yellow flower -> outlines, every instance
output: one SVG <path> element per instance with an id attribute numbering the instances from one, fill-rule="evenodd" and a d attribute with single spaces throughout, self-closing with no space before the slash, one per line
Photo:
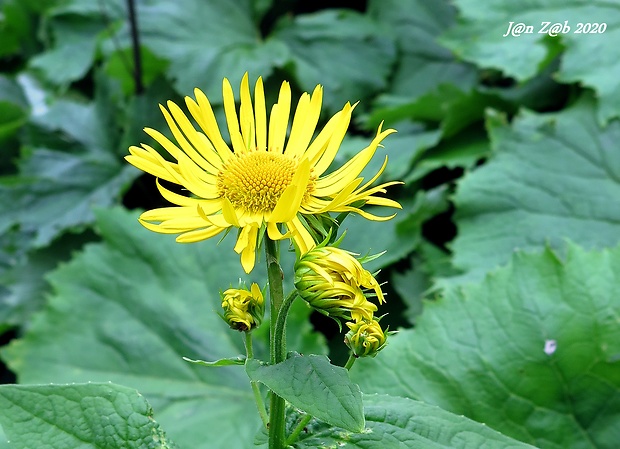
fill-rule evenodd
<path id="1" fill-rule="evenodd" d="M 385 300 L 379 284 L 369 271 L 365 270 L 353 254 L 339 248 L 326 246 L 314 248 L 299 258 L 295 265 L 295 286 L 299 295 L 314 308 L 324 314 L 334 318 L 341 318 L 357 320 L 364 319 L 371 320 L 378 307 L 368 300 L 367 296 L 376 296 L 381 305 Z M 374 293 L 367 293 L 370 289 Z"/>
<path id="2" fill-rule="evenodd" d="M 146 128 L 145 132 L 160 144 L 176 161 L 168 162 L 148 145 L 132 146 L 126 160 L 136 167 L 157 177 L 157 186 L 163 197 L 177 206 L 151 210 L 141 214 L 140 221 L 146 228 L 159 233 L 179 234 L 176 241 L 186 243 L 208 239 L 232 227 L 240 228 L 234 250 L 240 254 L 243 268 L 249 273 L 255 265 L 255 252 L 259 236 L 265 229 L 272 240 L 291 238 L 303 254 L 316 245 L 304 217 L 332 212 L 355 212 L 370 220 L 387 220 L 395 216 L 380 217 L 361 210 L 359 204 L 377 205 L 400 208 L 398 202 L 376 195 L 397 182 L 389 182 L 370 188 L 384 170 L 387 160 L 373 178 L 362 185 L 361 172 L 371 159 L 382 140 L 395 130 L 379 130 L 370 144 L 338 169 L 327 175 L 326 171 L 333 161 L 347 130 L 354 105 L 346 104 L 342 110 L 336 113 L 313 139 L 320 114 L 322 98 L 322 86 L 317 86 L 312 94 L 304 93 L 298 102 L 287 139 L 291 106 L 291 91 L 288 81 L 282 84 L 277 103 L 273 106 L 268 122 L 262 78 L 257 79 L 252 102 L 247 73 L 241 83 L 239 115 L 236 107 L 232 87 L 226 78 L 223 82 L 224 109 L 232 148 L 224 141 L 207 97 L 200 89 L 195 90 L 195 100 L 186 96 L 187 109 L 202 131 L 197 130 L 179 106 L 169 101 L 166 108 L 160 107 L 176 143 L 154 129 Z M 181 195 L 166 188 L 159 179 L 184 187 L 189 195 Z M 283 224 L 287 232 L 281 233 L 278 224 Z"/>
<path id="3" fill-rule="evenodd" d="M 263 294 L 257 284 L 253 283 L 249 291 L 245 288 L 238 289 L 230 288 L 222 293 L 222 307 L 225 313 L 222 317 L 229 325 L 233 329 L 241 331 L 248 331 L 252 330 L 260 325 L 263 319 L 265 307 Z"/>
<path id="4" fill-rule="evenodd" d="M 379 323 L 378 320 L 372 319 L 370 320 L 359 320 L 355 322 L 347 322 L 346 324 L 350 330 L 345 336 L 345 343 L 351 350 L 356 357 L 364 357 L 368 356 L 373 357 L 386 346 L 386 336 Z"/>

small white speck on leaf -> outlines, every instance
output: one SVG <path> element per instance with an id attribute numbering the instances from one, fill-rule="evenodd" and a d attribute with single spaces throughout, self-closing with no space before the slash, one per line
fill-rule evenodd
<path id="1" fill-rule="evenodd" d="M 545 341 L 544 350 L 545 354 L 550 355 L 551 355 L 555 352 L 557 348 L 557 344 L 556 340 L 547 340 Z"/>

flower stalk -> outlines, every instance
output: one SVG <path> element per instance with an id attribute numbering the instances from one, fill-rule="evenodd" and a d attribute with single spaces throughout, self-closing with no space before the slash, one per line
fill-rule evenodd
<path id="1" fill-rule="evenodd" d="M 276 333 L 278 318 L 281 311 L 284 300 L 283 289 L 283 274 L 279 262 L 279 244 L 265 235 L 265 246 L 266 260 L 269 284 L 270 298 L 270 363 L 275 364 L 280 363 L 284 360 L 286 352 L 286 338 L 283 325 Z M 272 392 L 271 393 L 269 416 L 269 449 L 283 449 L 285 446 L 285 400 Z"/>
<path id="2" fill-rule="evenodd" d="M 257 382 L 253 381 L 250 381 L 251 387 L 253 391 L 254 397 L 261 420 L 266 428 L 268 428 L 269 417 L 268 417 L 264 403 Z M 251 332 L 244 332 L 245 340 L 244 340 L 246 351 L 246 355 L 248 359 L 253 358 L 253 353 L 252 336 Z"/>

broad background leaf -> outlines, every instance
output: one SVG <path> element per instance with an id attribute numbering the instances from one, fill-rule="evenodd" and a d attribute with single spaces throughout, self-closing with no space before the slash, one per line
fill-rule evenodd
<path id="1" fill-rule="evenodd" d="M 10 447 L 17 449 L 29 449 L 33 447 L 52 447 L 56 449 L 72 449 L 78 447 L 82 449 L 173 449 L 175 445 L 169 442 L 152 415 L 152 409 L 146 400 L 135 390 L 112 384 L 91 384 L 55 385 L 0 385 L 0 420 L 10 440 Z"/>
<path id="2" fill-rule="evenodd" d="M 620 437 L 620 357 L 620 305 L 617 300 L 620 293 L 620 249 L 587 252 L 571 244 L 564 263 L 550 249 L 538 254 L 517 253 L 511 264 L 490 274 L 480 283 L 449 291 L 444 298 L 427 302 L 414 330 L 405 330 L 392 337 L 388 346 L 375 360 L 358 362 L 352 372 L 353 379 L 359 381 L 363 391 L 405 396 L 423 401 L 487 424 L 500 432 L 544 449 L 581 448 L 614 449 Z"/>
<path id="3" fill-rule="evenodd" d="M 488 163 L 459 180 L 455 198 L 458 235 L 452 246 L 455 266 L 465 272 L 471 278 L 479 278 L 488 270 L 508 261 L 513 250 L 536 248 L 548 244 L 556 248 L 563 248 L 566 237 L 587 248 L 613 246 L 620 240 L 620 156 L 616 142 L 620 141 L 620 122 L 615 121 L 603 130 L 596 122 L 596 110 L 592 100 L 585 98 L 572 107 L 559 113 L 541 114 L 523 113 L 509 126 L 500 116 L 490 115 L 488 123 L 494 155 Z"/>
<path id="4" fill-rule="evenodd" d="M 317 13 L 302 15 L 289 19 L 282 20 L 272 35 L 277 39 L 285 43 L 290 50 L 293 74 L 303 90 L 311 92 L 318 83 L 324 86 L 324 108 L 332 114 L 341 109 L 347 101 L 353 103 L 366 100 L 379 91 L 387 87 L 387 81 L 395 56 L 393 40 L 373 21 L 366 16 L 350 10 L 326 10 Z M 369 105 L 363 103 L 360 107 L 364 108 Z"/>
<path id="5" fill-rule="evenodd" d="M 460 19 L 457 25 L 447 33 L 443 42 L 459 56 L 482 67 L 497 68 L 520 81 L 531 78 L 554 57 L 559 40 L 565 48 L 557 79 L 566 82 L 580 82 L 596 91 L 601 104 L 598 119 L 602 122 L 620 115 L 620 80 L 616 75 L 620 67 L 620 47 L 612 44 L 620 39 L 620 3 L 603 0 L 533 0 L 524 4 L 494 0 L 485 3 L 484 7 L 474 0 L 455 0 L 455 4 L 460 12 Z M 542 22 L 562 23 L 566 20 L 572 31 L 553 38 L 538 33 Z M 602 34 L 574 34 L 579 22 L 584 23 L 605 23 L 608 29 Z M 534 32 L 516 37 L 512 36 L 502 37 L 508 29 L 509 22 L 522 23 L 533 26 Z"/>
<path id="6" fill-rule="evenodd" d="M 470 420 L 462 416 L 458 416 L 431 405 L 405 398 L 386 395 L 364 395 L 364 404 L 367 431 L 360 434 L 346 432 L 340 429 L 314 429 L 310 424 L 308 437 L 301 440 L 296 447 L 303 448 L 332 447 L 370 449 L 421 448 L 429 449 L 524 449 L 533 447 L 505 436 L 479 423 Z"/>

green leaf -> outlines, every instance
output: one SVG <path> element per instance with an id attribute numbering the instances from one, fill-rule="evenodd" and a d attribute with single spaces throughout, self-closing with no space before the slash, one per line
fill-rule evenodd
<path id="1" fill-rule="evenodd" d="M 298 354 L 292 354 L 283 362 L 273 365 L 264 364 L 254 359 L 249 359 L 246 364 L 246 371 L 252 380 L 263 383 L 281 397 L 285 399 L 295 407 L 322 420 L 331 425 L 340 427 L 353 432 L 360 432 L 364 427 L 364 418 L 361 394 L 358 386 L 352 383 L 349 378 L 348 371 L 344 368 L 332 365 L 327 357 L 316 355 L 302 356 Z"/>
<path id="2" fill-rule="evenodd" d="M 167 434 L 182 447 L 195 448 L 230 447 L 232 441 L 239 447 L 250 447 L 260 422 L 247 376 L 242 367 L 234 366 L 211 369 L 185 362 L 182 358 L 216 360 L 244 353 L 242 335 L 231 330 L 217 314 L 221 301 L 218 293 L 240 278 L 261 284 L 266 276 L 261 257 L 251 276 L 245 275 L 239 261 L 239 255 L 233 251 L 234 241 L 230 236 L 218 245 L 218 238 L 189 245 L 177 244 L 172 236 L 153 233 L 143 228 L 137 221 L 138 214 L 117 208 L 97 210 L 97 228 L 104 242 L 87 245 L 82 252 L 49 276 L 54 293 L 48 299 L 46 307 L 36 315 L 24 336 L 0 351 L 2 357 L 21 383 L 112 382 L 138 389 L 152 405 Z"/>
<path id="3" fill-rule="evenodd" d="M 211 361 L 195 360 L 185 357 L 182 358 L 187 362 L 197 364 L 202 366 L 211 367 L 215 367 L 237 365 L 244 365 L 246 360 L 245 356 L 238 356 L 236 357 L 232 357 L 220 359 L 215 361 Z"/>
<path id="4" fill-rule="evenodd" d="M 459 181 L 455 198 L 458 235 L 453 244 L 455 266 L 469 274 L 470 278 L 479 278 L 483 273 L 496 266 L 507 262 L 513 250 L 536 248 L 548 243 L 555 248 L 563 248 L 566 237 L 587 248 L 613 246 L 620 240 L 620 156 L 616 144 L 620 139 L 620 122 L 613 122 L 603 129 L 597 125 L 595 109 L 591 100 L 584 99 L 570 108 L 554 114 L 522 114 L 509 126 L 498 116 L 489 116 L 488 125 L 494 154 L 491 160 Z"/>
<path id="5" fill-rule="evenodd" d="M 169 89 L 157 82 L 142 96 L 127 100 L 119 98 L 119 93 L 104 76 L 96 76 L 97 93 L 94 101 L 82 101 L 64 98 L 57 99 L 43 115 L 34 117 L 28 131 L 28 149 L 24 151 L 19 162 L 19 172 L 17 176 L 0 178 L 0 232 L 17 225 L 22 233 L 29 236 L 30 246 L 37 248 L 44 247 L 67 230 L 80 230 L 94 222 L 93 206 L 106 207 L 118 203 L 122 193 L 139 172 L 124 161 L 123 156 L 128 154 L 127 145 L 139 143 L 136 127 L 142 128 L 147 120 L 152 127 L 163 120 L 156 105 L 161 96 L 171 93 Z M 157 120 L 152 118 L 154 113 L 158 113 Z M 140 140 L 144 136 L 140 130 Z"/>
<path id="6" fill-rule="evenodd" d="M 141 29 L 141 42 L 156 55 L 169 61 L 167 73 L 172 80 L 177 91 L 184 95 L 190 95 L 195 87 L 200 87 L 207 95 L 213 104 L 221 104 L 221 84 L 224 77 L 228 77 L 233 85 L 237 84 L 247 70 L 254 79 L 260 75 L 266 78 L 272 71 L 274 66 L 284 65 L 288 57 L 288 51 L 283 44 L 272 39 L 263 39 L 253 19 L 251 6 L 248 0 L 232 2 L 225 0 L 217 0 L 206 2 L 199 0 L 180 0 L 175 2 L 150 2 L 139 7 L 138 11 Z M 121 39 L 128 42 L 128 33 L 125 28 L 121 33 Z"/>
<path id="7" fill-rule="evenodd" d="M 94 233 L 89 232 L 78 235 L 72 234 L 65 234 L 54 241 L 50 246 L 33 251 L 27 254 L 10 254 L 6 270 L 0 270 L 0 285 L 6 286 L 6 289 L 0 289 L 0 333 L 4 327 L 15 327 L 27 324 L 32 314 L 41 308 L 50 289 L 49 284 L 44 277 L 48 272 L 57 267 L 59 263 L 69 260 L 73 252 L 77 250 L 86 242 L 94 240 Z M 2 241 L 3 245 L 10 246 Z"/>
<path id="8" fill-rule="evenodd" d="M 368 7 L 368 15 L 387 28 L 397 41 L 400 52 L 399 58 L 386 95 L 396 98 L 414 99 L 433 91 L 443 84 L 456 86 L 460 91 L 469 91 L 476 83 L 476 68 L 456 59 L 452 53 L 437 41 L 437 37 L 455 23 L 456 10 L 450 1 L 444 0 L 429 2 L 422 0 L 370 0 Z"/>
<path id="9" fill-rule="evenodd" d="M 617 356 L 620 352 L 620 283 L 620 248 L 588 252 L 571 244 L 564 263 L 549 248 L 541 253 L 516 253 L 510 265 L 489 274 L 482 282 L 447 291 L 445 297 L 426 303 L 414 330 L 405 330 L 390 338 L 388 346 L 373 361 L 360 360 L 352 371 L 352 377 L 360 383 L 363 391 L 405 396 L 426 402 L 486 424 L 504 434 L 544 449 L 582 448 L 614 449 L 620 437 L 620 361 Z"/>
<path id="10" fill-rule="evenodd" d="M 0 75 L 0 142 L 2 142 L 15 133 L 26 121 L 28 114 L 28 105 L 22 89 L 16 81 L 6 76 Z"/>
<path id="11" fill-rule="evenodd" d="M 367 431 L 360 434 L 353 434 L 337 429 L 319 429 L 313 432 L 313 428 L 308 425 L 308 435 L 296 445 L 297 449 L 324 447 L 336 447 L 346 449 L 395 449 L 399 448 L 450 449 L 472 449 L 476 448 L 495 449 L 524 449 L 533 447 L 505 436 L 482 424 L 470 420 L 462 416 L 458 416 L 431 405 L 405 398 L 386 395 L 364 395 L 364 407 Z"/>
<path id="12" fill-rule="evenodd" d="M 620 58 L 620 47 L 614 44 L 620 37 L 620 5 L 606 0 L 550 0 L 534 0 L 524 4 L 494 0 L 483 5 L 474 0 L 456 0 L 455 4 L 460 9 L 460 19 L 457 25 L 449 31 L 443 40 L 455 53 L 464 59 L 484 67 L 497 68 L 520 81 L 532 78 L 551 60 L 557 51 L 558 39 L 565 49 L 557 79 L 566 82 L 579 82 L 594 89 L 601 103 L 598 119 L 603 122 L 620 114 L 620 81 L 616 75 Z M 565 24 L 571 29 L 552 38 L 540 32 L 544 22 Z M 579 23 L 606 23 L 606 30 L 602 33 L 590 34 L 576 33 Z M 531 33 L 525 33 L 517 37 L 510 35 L 503 37 L 508 31 L 510 22 L 532 26 Z"/>
<path id="13" fill-rule="evenodd" d="M 303 90 L 311 92 L 318 83 L 324 86 L 324 104 L 327 111 L 333 113 L 341 109 L 346 102 L 364 101 L 381 90 L 386 88 L 391 66 L 395 58 L 395 51 L 393 43 L 384 30 L 368 17 L 349 10 L 326 10 L 311 14 L 301 15 L 281 21 L 272 36 L 286 44 L 290 51 L 295 78 Z"/>
<path id="14" fill-rule="evenodd" d="M 456 86 L 446 84 L 440 86 L 434 91 L 427 93 L 412 101 L 405 97 L 401 97 L 379 100 L 375 109 L 369 119 L 371 123 L 379 124 L 383 119 L 390 125 L 400 122 L 406 119 L 423 122 L 435 122 L 440 125 L 442 136 L 451 137 L 471 125 L 483 119 L 485 109 L 492 108 L 504 109 L 505 101 L 493 94 L 481 93 L 475 90 L 463 92 Z"/>
<path id="15" fill-rule="evenodd" d="M 437 145 L 421 154 L 417 157 L 413 169 L 405 179 L 407 184 L 413 181 L 418 181 L 433 171 L 444 167 L 450 169 L 458 168 L 473 169 L 477 163 L 491 155 L 491 150 L 488 136 L 483 130 L 476 127 L 472 127 L 448 139 L 444 139 Z"/>
<path id="16" fill-rule="evenodd" d="M 31 67 L 42 72 L 46 79 L 52 83 L 60 85 L 67 85 L 71 82 L 84 77 L 93 64 L 98 40 L 98 34 L 105 29 L 106 23 L 97 17 L 89 17 L 74 15 L 64 15 L 50 18 L 50 26 L 53 31 L 55 45 L 47 51 L 34 57 L 30 61 Z"/>
<path id="17" fill-rule="evenodd" d="M 365 264 L 365 268 L 372 272 L 396 262 L 404 258 L 422 243 L 422 226 L 425 221 L 448 208 L 447 191 L 445 187 L 439 187 L 430 191 L 419 190 L 414 198 L 401 201 L 402 210 L 398 210 L 376 207 L 364 208 L 367 212 L 380 216 L 387 216 L 396 211 L 396 217 L 386 222 L 382 221 L 370 221 L 358 215 L 348 216 L 340 228 L 347 233 L 343 247 L 360 254 L 375 254 L 386 251 L 384 255 Z"/>
<path id="18" fill-rule="evenodd" d="M 89 384 L 57 385 L 0 385 L 0 422 L 3 426 L 12 449 L 29 449 L 35 447 L 52 447 L 56 449 L 144 449 L 168 449 L 176 446 L 168 440 L 158 424 L 153 419 L 152 409 L 146 400 L 135 390 L 117 385 L 93 383 Z"/>

